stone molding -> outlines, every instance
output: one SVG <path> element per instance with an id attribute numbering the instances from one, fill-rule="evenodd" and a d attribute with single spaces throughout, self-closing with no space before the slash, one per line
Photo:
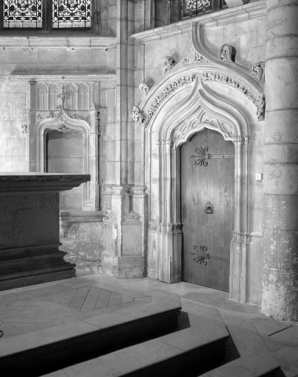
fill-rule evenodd
<path id="1" fill-rule="evenodd" d="M 261 92 L 260 94 L 251 88 L 243 81 L 220 71 L 214 71 L 211 67 L 207 70 L 201 68 L 198 73 L 195 73 L 188 71 L 173 79 L 169 82 L 162 82 L 159 87 L 155 88 L 154 93 L 150 98 L 146 99 L 147 103 L 143 101 L 140 107 L 135 105 L 133 108 L 132 117 L 133 120 L 140 125 L 144 125 L 146 129 L 149 123 L 162 104 L 170 95 L 182 87 L 191 84 L 198 78 L 202 81 L 209 82 L 218 82 L 231 87 L 239 91 L 251 101 L 255 106 L 258 120 L 264 120 L 265 112 L 265 96 Z"/>
<path id="2" fill-rule="evenodd" d="M 168 282 L 180 281 L 181 277 L 182 234 L 181 223 L 179 182 L 181 178 L 180 165 L 180 146 L 188 140 L 196 133 L 206 128 L 217 131 L 222 134 L 225 140 L 230 140 L 234 143 L 235 153 L 235 209 L 234 214 L 235 234 L 248 234 L 248 166 L 250 137 L 249 132 L 249 121 L 244 114 L 246 99 L 242 99 L 243 107 L 239 108 L 232 98 L 228 101 L 226 97 L 221 99 L 217 90 L 208 85 L 206 81 L 202 80 L 199 74 L 194 74 L 193 80 L 188 86 L 187 92 L 177 92 L 175 100 L 171 95 L 167 98 L 165 110 L 156 111 L 146 130 L 145 148 L 148 154 L 148 161 L 145 165 L 145 184 L 148 188 L 148 229 L 149 247 L 148 254 L 158 255 L 156 265 L 148 266 L 152 271 L 156 271 L 156 278 Z M 240 270 L 235 275 L 231 274 L 232 285 L 231 298 L 239 297 L 242 301 L 246 301 L 247 283 L 244 271 Z M 244 255 L 249 246 L 244 238 L 239 238 L 239 250 Z M 231 258 L 234 258 L 233 248 L 238 246 L 231 243 Z M 189 69 L 187 74 L 192 74 L 197 67 L 192 67 L 193 71 Z"/>
<path id="3" fill-rule="evenodd" d="M 249 99 L 255 106 L 258 120 L 264 120 L 265 114 L 265 96 L 261 80 L 257 81 L 251 77 L 250 71 L 246 68 L 234 62 L 235 51 L 234 47 L 228 44 L 223 45 L 218 56 L 211 51 L 205 42 L 203 26 L 199 25 L 194 25 L 192 32 L 192 39 L 188 51 L 178 64 L 175 64 L 174 58 L 167 56 L 163 62 L 165 66 L 163 71 L 167 73 L 165 78 L 151 90 L 150 94 L 144 98 L 140 105 L 134 105 L 132 117 L 134 121 L 147 127 L 157 110 L 170 94 L 185 85 L 190 84 L 194 81 L 196 74 L 203 81 L 214 81 L 231 87 L 239 91 Z M 261 68 L 255 68 L 254 71 L 260 72 Z"/>
<path id="4" fill-rule="evenodd" d="M 116 47 L 116 37 L 90 36 L 86 39 L 86 33 L 84 33 L 84 38 L 79 38 L 76 36 L 66 35 L 68 36 L 51 37 L 47 36 L 43 38 L 40 34 L 37 36 L 26 36 L 28 35 L 20 36 L 13 36 L 13 31 L 8 35 L 1 35 L 0 42 L 0 47 L 4 46 L 5 48 L 22 47 L 28 48 L 32 49 L 41 47 L 54 48 L 60 47 L 75 48 L 90 48 L 95 47 L 104 49 L 108 47 Z"/>
<path id="5" fill-rule="evenodd" d="M 227 9 L 194 17 L 165 26 L 152 29 L 130 35 L 130 38 L 140 43 L 145 43 L 153 40 L 157 40 L 171 36 L 177 36 L 191 31 L 194 24 L 199 23 L 205 25 L 212 24 L 212 25 L 221 23 L 220 25 L 230 24 L 236 20 L 248 19 L 252 19 L 266 15 L 266 8 L 267 0 L 261 0 L 241 6 Z"/>
<path id="6" fill-rule="evenodd" d="M 45 173 L 41 174 L 35 173 L 6 173 L 4 174 L 0 174 L 0 193 L 17 192 L 31 192 L 36 190 L 41 192 L 58 191 L 70 190 L 74 187 L 77 187 L 81 184 L 90 180 L 90 175 L 86 174 L 61 174 Z"/>

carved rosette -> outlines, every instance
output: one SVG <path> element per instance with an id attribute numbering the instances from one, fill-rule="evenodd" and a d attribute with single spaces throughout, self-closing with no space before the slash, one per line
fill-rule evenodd
<path id="1" fill-rule="evenodd" d="M 265 79 L 265 62 L 263 61 L 259 61 L 261 62 L 258 62 L 251 67 L 250 72 L 251 77 L 253 77 L 257 82 L 264 83 Z"/>
<path id="2" fill-rule="evenodd" d="M 236 51 L 234 47 L 228 44 L 224 44 L 220 49 L 219 54 L 219 59 L 223 62 L 227 63 L 231 63 L 234 62 Z"/>

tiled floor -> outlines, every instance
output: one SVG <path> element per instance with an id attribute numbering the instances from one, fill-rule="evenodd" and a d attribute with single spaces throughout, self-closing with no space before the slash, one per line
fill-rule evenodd
<path id="1" fill-rule="evenodd" d="M 63 281 L 55 282 L 29 287 L 0 292 L 0 328 L 3 332 L 5 337 L 10 337 L 60 325 L 76 319 L 84 318 L 90 312 L 94 313 L 98 310 L 112 306 L 118 307 L 134 301 L 145 301 L 150 299 L 150 291 L 159 290 L 180 295 L 182 302 L 182 310 L 190 313 L 198 313 L 198 310 L 212 313 L 212 309 L 218 309 L 222 318 L 227 326 L 247 334 L 251 332 L 258 332 L 265 342 L 287 377 L 298 377 L 298 324 L 280 323 L 262 315 L 256 306 L 240 304 L 229 300 L 227 293 L 218 291 L 184 282 L 170 285 L 147 279 L 121 280 L 99 275 L 85 275 L 82 271 L 78 271 L 80 277 Z"/>

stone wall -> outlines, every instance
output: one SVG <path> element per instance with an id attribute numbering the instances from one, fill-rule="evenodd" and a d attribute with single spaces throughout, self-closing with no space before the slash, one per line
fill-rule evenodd
<path id="1" fill-rule="evenodd" d="M 218 55 L 222 44 L 228 44 L 233 46 L 236 52 L 234 62 L 243 67 L 243 71 L 249 71 L 254 64 L 265 60 L 266 18 L 265 0 L 255 3 L 222 11 L 136 34 L 132 36 L 136 43 L 136 57 L 137 69 L 135 73 L 135 83 L 136 87 L 144 80 L 150 87 L 148 96 L 166 80 L 167 74 L 164 73 L 164 58 L 168 56 L 173 58 L 178 65 L 188 52 L 192 42 L 192 36 L 194 32 L 194 40 L 204 40 L 209 52 Z M 254 105 L 243 95 L 237 95 L 232 88 L 224 88 L 220 85 L 214 85 L 212 89 L 220 91 L 221 95 L 228 100 L 232 98 L 238 108 L 242 108 L 249 125 L 248 162 L 247 177 L 249 190 L 243 194 L 248 204 L 247 213 L 247 223 L 245 227 L 247 232 L 240 241 L 245 247 L 245 258 L 240 269 L 237 265 L 232 266 L 231 274 L 245 274 L 245 292 L 235 299 L 256 304 L 261 303 L 262 258 L 263 246 L 262 242 L 263 226 L 263 183 L 262 179 L 263 167 L 263 132 L 264 122 L 256 119 Z M 145 173 L 145 183 L 148 187 L 149 206 L 148 265 L 148 275 L 153 278 L 165 279 L 160 273 L 161 263 L 169 263 L 162 258 L 170 258 L 170 256 L 161 257 L 164 247 L 160 242 L 158 233 L 165 230 L 158 230 L 159 212 L 156 208 L 156 200 L 163 200 L 162 195 L 150 191 L 150 185 L 154 185 L 155 176 L 150 179 L 150 173 Z M 158 156 L 154 155 L 146 157 L 150 162 L 145 161 L 145 166 L 152 165 L 151 171 L 158 171 L 159 167 Z M 144 98 L 142 93 L 136 88 L 135 97 L 137 106 L 143 106 Z M 174 100 L 178 106 L 188 95 L 185 91 L 183 95 L 177 94 Z M 151 131 L 147 131 L 146 135 L 153 144 L 158 142 L 159 134 L 149 136 Z M 160 116 L 156 122 L 166 121 L 167 117 Z M 261 173 L 261 180 L 256 179 L 256 173 Z M 140 148 L 140 143 L 135 148 L 137 154 Z M 200 29 L 195 27 L 197 22 L 201 25 Z M 168 178 L 164 171 L 164 180 Z M 172 276 L 173 282 L 176 277 Z M 166 226 L 160 223 L 161 227 Z M 169 265 L 168 269 L 173 268 Z"/>
<path id="2" fill-rule="evenodd" d="M 95 195 L 101 195 L 103 184 L 106 180 L 107 171 L 106 164 L 107 160 L 113 161 L 112 157 L 106 156 L 106 131 L 115 118 L 116 30 L 116 0 L 99 0 L 95 2 L 95 33 L 59 30 L 48 34 L 44 34 L 37 30 L 31 30 L 25 34 L 21 31 L 15 30 L 2 30 L 0 38 L 0 172 L 25 172 L 34 171 L 38 165 L 35 148 L 32 144 L 35 137 L 32 133 L 32 123 L 36 122 L 32 117 L 30 111 L 37 106 L 33 97 L 31 83 L 42 80 L 49 82 L 60 82 L 59 87 L 63 78 L 77 82 L 84 82 L 92 77 L 96 83 L 94 87 L 91 109 L 95 109 L 89 116 L 93 116 L 94 112 L 98 110 L 99 134 L 99 140 L 98 145 L 93 143 L 88 153 L 91 164 L 99 166 L 95 179 L 98 189 Z M 89 213 L 86 220 L 81 212 L 79 222 L 75 216 L 75 221 L 63 235 L 63 249 L 69 252 L 71 259 L 77 261 L 79 268 L 88 267 L 94 262 L 95 267 L 89 269 L 94 271 L 99 269 L 100 259 L 100 253 L 102 249 L 102 216 Z M 95 210 L 99 211 L 103 203 L 97 198 L 93 198 L 97 204 Z M 80 202 L 75 208 L 79 210 L 81 206 Z M 95 160 L 99 154 L 99 164 Z M 60 99 L 57 104 L 62 104 Z M 98 148 L 97 153 L 93 148 Z M 82 246 L 87 242 L 86 247 Z"/>

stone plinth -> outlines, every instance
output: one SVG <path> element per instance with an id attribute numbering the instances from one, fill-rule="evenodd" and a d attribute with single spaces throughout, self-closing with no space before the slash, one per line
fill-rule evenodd
<path id="1" fill-rule="evenodd" d="M 60 243 L 59 238 L 59 192 L 71 189 L 91 179 L 89 175 L 49 174 L 21 173 L 1 173 L 0 178 L 0 290 L 7 289 L 71 277 L 75 276 L 75 265 L 64 261 L 63 257 L 66 253 L 59 250 Z"/>

